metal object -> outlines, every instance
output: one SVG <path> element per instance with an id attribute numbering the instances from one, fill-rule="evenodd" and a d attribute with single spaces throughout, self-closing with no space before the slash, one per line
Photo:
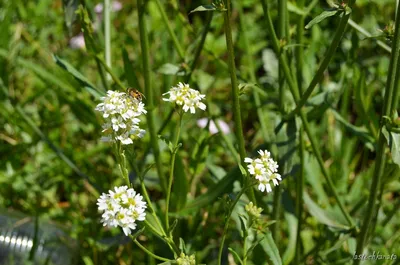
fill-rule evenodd
<path id="1" fill-rule="evenodd" d="M 75 241 L 70 238 L 56 225 L 44 222 L 40 222 L 35 227 L 35 218 L 21 215 L 16 213 L 11 213 L 0 211 L 0 264 L 21 265 L 26 263 L 31 257 L 32 264 L 39 265 L 72 265 L 75 261 L 74 259 L 77 247 Z"/>

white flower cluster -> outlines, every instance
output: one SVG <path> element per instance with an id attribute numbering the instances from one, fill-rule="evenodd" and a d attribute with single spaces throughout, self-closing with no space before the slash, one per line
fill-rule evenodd
<path id="1" fill-rule="evenodd" d="M 107 135 L 101 138 L 104 141 L 112 141 L 119 140 L 123 145 L 132 144 L 134 139 L 142 138 L 145 133 L 145 130 L 139 128 L 139 124 L 140 120 L 137 117 L 147 112 L 144 107 L 144 104 L 139 99 L 129 96 L 123 92 L 110 91 L 107 91 L 107 96 L 101 98 L 102 102 L 96 106 L 95 110 L 102 112 L 106 121 L 103 125 L 103 131 Z"/>
<path id="2" fill-rule="evenodd" d="M 277 173 L 278 165 L 271 157 L 269 152 L 267 150 L 263 151 L 264 150 L 259 150 L 260 158 L 253 159 L 249 158 L 245 158 L 244 162 L 248 163 L 247 167 L 250 174 L 254 176 L 259 182 L 258 189 L 262 192 L 266 191 L 271 193 L 272 189 L 270 183 L 271 179 L 275 186 L 279 185 L 278 179 L 280 181 L 282 180 L 281 175 Z"/>
<path id="3" fill-rule="evenodd" d="M 172 87 L 169 92 L 162 94 L 164 95 L 169 94 L 169 98 L 163 98 L 164 101 L 174 102 L 178 105 L 182 106 L 183 104 L 183 109 L 186 113 L 189 109 L 192 114 L 195 113 L 195 109 L 198 108 L 202 110 L 206 110 L 206 105 L 200 101 L 206 97 L 198 91 L 189 87 L 189 85 L 180 82 L 176 87 Z"/>
<path id="4" fill-rule="evenodd" d="M 145 220 L 146 213 L 145 212 L 146 207 L 146 202 L 143 201 L 143 197 L 133 189 L 126 186 L 119 187 L 115 187 L 114 190 L 109 190 L 109 194 L 103 193 L 97 201 L 98 209 L 103 212 L 102 217 L 102 222 L 104 226 L 113 227 L 121 226 L 125 235 L 131 234 L 131 230 L 136 229 L 136 220 L 141 221 Z"/>

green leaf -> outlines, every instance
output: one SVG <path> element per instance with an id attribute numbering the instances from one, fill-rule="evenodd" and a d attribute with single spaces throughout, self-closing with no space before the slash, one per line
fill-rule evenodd
<path id="1" fill-rule="evenodd" d="M 133 234 L 134 235 L 129 235 L 129 237 L 133 240 L 137 238 L 140 234 L 142 234 L 145 229 L 144 225 L 143 227 Z"/>
<path id="2" fill-rule="evenodd" d="M 229 247 L 228 250 L 231 254 L 232 253 L 237 262 L 240 262 L 238 263 L 243 264 L 243 261 L 241 259 L 239 254 L 233 249 Z"/>
<path id="3" fill-rule="evenodd" d="M 207 192 L 194 199 L 194 200 L 188 203 L 185 208 L 178 212 L 177 214 L 181 215 L 185 215 L 204 207 L 210 205 L 212 205 L 215 200 L 223 194 L 228 192 L 232 190 L 234 181 L 240 179 L 240 171 L 238 166 L 231 171 L 222 179 L 208 189 Z"/>
<path id="4" fill-rule="evenodd" d="M 215 6 L 211 5 L 202 5 L 200 6 L 199 6 L 193 10 L 188 13 L 190 14 L 196 12 L 212 11 L 213 11 L 217 10 Z"/>
<path id="5" fill-rule="evenodd" d="M 241 215 L 237 216 L 239 217 L 242 233 L 242 237 L 245 238 L 246 238 L 248 234 L 246 224 L 245 217 Z"/>
<path id="6" fill-rule="evenodd" d="M 184 207 L 186 203 L 187 199 L 187 195 L 189 187 L 185 172 L 184 171 L 184 166 L 181 158 L 177 152 L 175 160 L 174 173 L 174 183 L 172 191 L 173 197 L 173 205 L 175 205 L 176 212 L 177 211 L 178 211 Z"/>
<path id="7" fill-rule="evenodd" d="M 385 137 L 391 152 L 393 162 L 399 166 L 400 166 L 400 134 L 392 131 L 388 131 L 385 125 L 382 129 L 382 132 L 384 136 Z"/>
<path id="8" fill-rule="evenodd" d="M 305 27 L 307 29 L 311 28 L 314 25 L 319 23 L 325 19 L 332 16 L 336 15 L 339 11 L 340 10 L 332 10 L 328 11 L 324 11 L 319 15 L 310 21 Z"/>
<path id="9" fill-rule="evenodd" d="M 363 127 L 358 127 L 352 124 L 351 124 L 342 117 L 338 112 L 333 109 L 331 109 L 332 112 L 336 119 L 337 120 L 345 126 L 345 128 L 349 130 L 349 132 L 353 133 L 354 135 L 359 136 L 362 141 L 366 144 L 366 147 L 373 150 L 373 145 L 375 141 L 374 137 L 370 135 L 367 129 Z"/>
<path id="10" fill-rule="evenodd" d="M 69 31 L 69 34 L 72 35 L 73 33 L 73 29 L 72 25 L 73 25 L 76 19 L 76 11 L 78 7 L 79 1 L 80 0 L 63 0 L 64 18 L 65 24 Z"/>
<path id="11" fill-rule="evenodd" d="M 99 95 L 104 94 L 98 90 L 88 79 L 75 68 L 70 64 L 66 61 L 60 58 L 56 55 L 53 55 L 53 58 L 57 65 L 64 69 L 65 70 L 69 73 L 78 81 L 85 86 L 87 86 L 96 90 L 99 94 Z"/>
<path id="12" fill-rule="evenodd" d="M 261 236 L 259 239 L 250 246 L 246 253 L 246 257 L 249 257 L 256 246 L 261 243 L 261 240 L 262 242 L 265 238 L 265 236 Z"/>
<path id="13" fill-rule="evenodd" d="M 269 257 L 273 265 L 282 265 L 282 261 L 280 256 L 279 251 L 272 237 L 272 235 L 270 231 L 267 231 L 265 234 L 265 239 L 261 245 Z"/>
<path id="14" fill-rule="evenodd" d="M 162 135 L 158 135 L 158 138 L 164 142 L 168 147 L 171 153 L 175 152 L 174 151 L 174 148 L 172 142 L 167 139 L 167 138 Z"/>
<path id="15" fill-rule="evenodd" d="M 142 90 L 137 79 L 137 77 L 135 71 L 133 67 L 133 63 L 130 61 L 128 53 L 126 49 L 124 48 L 123 47 L 122 54 L 124 66 L 125 77 L 127 81 L 129 86 L 132 87 L 141 91 Z"/>
<path id="16" fill-rule="evenodd" d="M 303 192 L 304 201 L 310 214 L 316 218 L 319 222 L 329 226 L 341 229 L 349 230 L 350 229 L 347 225 L 341 224 L 336 221 L 339 218 L 335 218 L 330 215 L 333 215 L 329 212 L 319 207 L 310 197 L 307 192 Z"/>
<path id="17" fill-rule="evenodd" d="M 168 234 L 172 234 L 178 223 L 178 219 L 175 219 L 173 223 L 171 225 L 168 230 Z"/>
<path id="18" fill-rule="evenodd" d="M 298 7 L 298 6 L 291 2 L 287 2 L 287 6 L 288 10 L 289 11 L 298 15 L 303 16 L 307 15 L 307 14 L 306 10 L 303 9 Z"/>
<path id="19" fill-rule="evenodd" d="M 187 253 L 186 250 L 186 246 L 184 240 L 181 238 L 179 238 L 179 249 L 182 251 L 180 252 Z"/>
<path id="20" fill-rule="evenodd" d="M 297 229 L 297 218 L 292 214 L 285 212 L 285 217 L 289 231 L 289 241 L 287 245 L 286 244 L 286 249 L 284 253 L 282 258 L 283 260 L 283 264 L 286 265 L 290 264 L 293 259 L 295 256 L 296 245 Z"/>

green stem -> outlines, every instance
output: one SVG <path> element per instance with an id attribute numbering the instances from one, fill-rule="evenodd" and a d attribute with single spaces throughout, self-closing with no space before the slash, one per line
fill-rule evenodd
<path id="1" fill-rule="evenodd" d="M 355 226 L 353 221 L 347 212 L 338 195 L 329 174 L 325 168 L 323 160 L 318 146 L 316 140 L 316 138 L 310 128 L 308 121 L 304 112 L 301 108 L 299 112 L 305 130 L 311 142 L 312 148 L 322 172 L 324 177 L 327 182 L 328 186 L 338 205 L 341 211 L 345 217 L 351 227 Z M 297 85 L 291 74 L 286 54 L 282 54 L 280 57 L 280 62 L 282 66 L 283 71 L 290 90 L 295 101 L 297 105 L 300 99 L 299 92 Z M 279 41 L 277 37 L 273 26 L 272 21 L 270 14 L 267 0 L 261 0 L 263 7 L 268 29 L 270 33 L 273 47 L 276 53 L 280 55 L 280 50 Z"/>
<path id="2" fill-rule="evenodd" d="M 105 56 L 105 60 L 107 65 L 111 70 L 111 48 L 110 25 L 110 0 L 104 0 L 104 28 Z M 108 74 L 107 78 L 110 79 L 110 77 Z"/>
<path id="3" fill-rule="evenodd" d="M 304 178 L 304 170 L 305 166 L 304 159 L 305 151 L 303 130 L 301 127 L 299 136 L 300 156 L 300 170 L 299 174 L 297 178 L 296 193 L 296 212 L 298 220 L 297 229 L 296 241 L 295 264 L 298 265 L 301 263 L 301 231 L 302 227 L 303 205 L 303 200 Z"/>
<path id="4" fill-rule="evenodd" d="M 246 234 L 244 238 L 243 251 L 243 257 L 242 261 L 243 260 L 242 264 L 245 265 L 247 265 L 247 238 L 248 236 L 246 231 Z"/>
<path id="5" fill-rule="evenodd" d="M 170 168 L 170 173 L 168 183 L 168 187 L 166 197 L 166 203 L 165 218 L 166 230 L 168 233 L 169 227 L 169 213 L 170 195 L 171 197 L 173 179 L 175 162 L 176 155 L 178 151 L 179 146 L 178 145 L 180 135 L 183 113 L 179 111 L 179 120 L 177 124 L 175 140 L 173 146 Z"/>
<path id="6" fill-rule="evenodd" d="M 324 58 L 319 67 L 311 82 L 301 98 L 297 104 L 296 108 L 289 114 L 284 118 L 287 120 L 293 118 L 295 114 L 298 114 L 300 109 L 303 107 L 314 90 L 317 84 L 320 83 L 324 76 L 324 73 L 328 66 L 345 32 L 345 29 L 347 25 L 348 21 L 350 17 L 350 11 L 347 15 L 343 10 L 339 25 L 335 33 L 332 41 L 326 53 L 325 54 Z M 350 0 L 348 4 L 350 8 L 354 5 L 355 0 Z"/>
<path id="7" fill-rule="evenodd" d="M 227 231 L 229 227 L 229 221 L 234 209 L 234 208 L 243 194 L 244 194 L 248 187 L 249 186 L 244 186 L 246 187 L 242 188 L 238 195 L 236 197 L 234 202 L 232 203 L 227 215 L 225 218 L 225 222 L 224 226 L 223 235 L 220 245 L 218 255 L 218 265 L 221 265 L 222 257 L 222 253 L 226 236 Z"/>
<path id="8" fill-rule="evenodd" d="M 136 245 L 146 253 L 150 256 L 158 260 L 166 262 L 170 261 L 172 261 L 168 259 L 160 256 L 156 255 L 147 249 L 136 240 L 138 239 L 135 239 L 133 240 Z"/>
<path id="9" fill-rule="evenodd" d="M 112 69 L 111 69 L 100 55 L 96 55 L 96 57 L 95 57 L 103 66 L 108 74 L 110 75 L 112 79 L 117 85 L 120 89 L 122 91 L 126 91 L 126 88 L 117 76 L 113 73 Z"/>
<path id="10" fill-rule="evenodd" d="M 301 94 L 304 92 L 302 82 L 303 82 L 303 78 L 302 76 L 303 72 L 304 50 L 303 42 L 304 42 L 303 38 L 304 32 L 304 21 L 305 17 L 303 16 L 299 16 L 297 22 L 297 27 L 296 25 L 297 30 L 296 35 L 296 42 L 298 45 L 295 50 L 296 62 L 297 66 L 296 67 L 296 71 L 297 83 Z M 297 5 L 300 9 L 304 9 L 305 0 L 298 0 Z"/>
<path id="11" fill-rule="evenodd" d="M 386 157 L 385 149 L 386 145 L 386 141 L 381 130 L 385 123 L 381 122 L 381 127 L 377 147 L 377 155 L 372 182 L 369 195 L 368 204 L 359 236 L 357 242 L 356 254 L 362 254 L 369 234 L 374 232 L 370 227 L 371 221 L 377 213 L 380 206 L 378 196 L 379 187 L 381 187 L 381 182 L 385 167 Z M 400 87 L 400 80 L 399 76 L 400 70 L 400 19 L 397 15 L 395 23 L 395 29 L 388 75 L 385 93 L 383 109 L 381 119 L 383 121 L 383 116 L 390 116 L 395 107 L 397 107 L 397 102 L 393 104 L 393 98 L 398 97 L 398 90 Z M 354 265 L 360 264 L 360 260 L 355 260 Z M 397 7 L 397 12 L 400 12 L 400 6 Z"/>
<path id="12" fill-rule="evenodd" d="M 244 162 L 246 155 L 241 116 L 241 112 L 239 96 L 239 92 L 236 73 L 236 68 L 235 63 L 233 42 L 232 37 L 232 31 L 230 23 L 231 13 L 231 0 L 226 0 L 226 11 L 224 14 L 224 23 L 226 40 L 228 55 L 228 62 L 230 74 L 232 91 L 233 106 L 233 112 L 235 129 L 236 137 L 238 141 L 239 151 L 241 162 L 243 168 L 247 168 Z M 249 194 L 250 200 L 256 205 L 256 201 L 253 189 L 250 189 Z M 242 183 L 244 184 L 245 180 L 243 179 Z"/>
<path id="13" fill-rule="evenodd" d="M 176 35 L 175 34 L 169 21 L 164 8 L 160 1 L 161 0 L 155 0 L 156 4 L 158 8 L 163 21 L 167 28 L 168 32 L 179 55 L 183 62 L 185 59 L 185 55 L 183 50 L 180 44 Z"/>
<path id="14" fill-rule="evenodd" d="M 204 46 L 208 31 L 210 30 L 211 23 L 213 16 L 213 12 L 209 12 L 208 16 L 207 17 L 207 21 L 204 29 L 202 33 L 199 45 L 197 47 L 193 60 L 190 65 L 190 71 L 186 77 L 185 80 L 186 83 L 190 81 L 191 76 L 197 64 Z"/>
<path id="15" fill-rule="evenodd" d="M 255 74 L 256 69 L 255 69 L 253 57 L 251 53 L 251 49 L 248 38 L 247 34 L 247 30 L 249 27 L 248 23 L 246 23 L 246 18 L 243 13 L 242 0 L 237 2 L 237 8 L 240 16 L 240 20 L 241 34 L 244 44 L 245 54 L 246 58 L 246 62 L 248 66 L 248 73 L 250 77 L 250 81 L 256 85 L 257 81 Z M 258 118 L 260 125 L 263 137 L 265 142 L 269 142 L 270 139 L 265 121 L 267 120 L 263 112 L 259 92 L 253 88 L 253 95 L 257 111 Z"/>
<path id="16" fill-rule="evenodd" d="M 142 54 L 142 59 L 144 80 L 145 90 L 145 95 L 147 102 L 147 118 L 148 126 L 150 134 L 150 140 L 153 151 L 154 157 L 156 164 L 156 168 L 158 176 L 160 180 L 161 186 L 165 192 L 167 189 L 167 185 L 165 177 L 162 171 L 162 166 L 158 141 L 154 118 L 154 105 L 153 90 L 151 84 L 151 71 L 149 62 L 150 58 L 149 50 L 148 37 L 146 27 L 145 12 L 145 8 L 147 1 L 141 0 L 137 0 L 138 11 L 139 29 L 140 39 Z"/>

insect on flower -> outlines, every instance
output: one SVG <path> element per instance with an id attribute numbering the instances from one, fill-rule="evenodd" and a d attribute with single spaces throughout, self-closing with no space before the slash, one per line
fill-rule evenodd
<path id="1" fill-rule="evenodd" d="M 145 99 L 145 97 L 141 92 L 136 89 L 132 88 L 127 88 L 126 92 L 128 96 L 129 96 L 140 101 L 142 101 L 143 96 Z"/>

